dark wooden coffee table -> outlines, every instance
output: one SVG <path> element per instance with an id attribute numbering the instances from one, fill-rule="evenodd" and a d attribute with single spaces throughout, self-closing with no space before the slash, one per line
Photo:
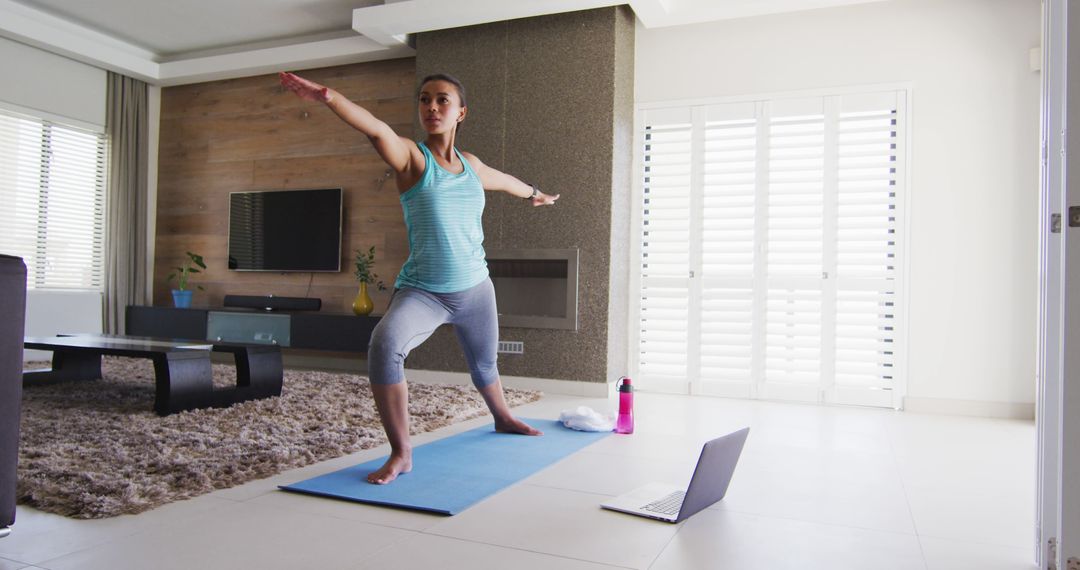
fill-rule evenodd
<path id="1" fill-rule="evenodd" d="M 154 364 L 156 388 L 154 410 L 162 416 L 181 411 L 209 407 L 226 407 L 238 402 L 281 395 L 283 371 L 280 347 L 275 345 L 261 345 L 215 342 L 206 342 L 111 335 L 72 335 L 49 337 L 25 337 L 25 348 L 53 351 L 52 369 L 23 372 L 24 385 L 43 382 L 91 381 L 101 378 L 101 356 L 110 355 L 151 359 Z M 236 384 L 235 388 L 213 389 L 210 355 L 212 351 L 233 353 L 236 366 Z"/>

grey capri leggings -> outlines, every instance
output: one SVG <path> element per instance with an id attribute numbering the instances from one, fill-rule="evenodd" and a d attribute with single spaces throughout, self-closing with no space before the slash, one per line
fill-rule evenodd
<path id="1" fill-rule="evenodd" d="M 373 330 L 368 349 L 368 372 L 372 384 L 395 384 L 405 380 L 404 361 L 409 352 L 429 338 L 441 324 L 453 324 L 468 363 L 474 385 L 481 389 L 498 380 L 497 359 L 498 321 L 494 288 L 489 278 L 481 283 L 463 291 L 451 293 L 435 293 L 408 287 L 396 290 L 387 312 Z"/>

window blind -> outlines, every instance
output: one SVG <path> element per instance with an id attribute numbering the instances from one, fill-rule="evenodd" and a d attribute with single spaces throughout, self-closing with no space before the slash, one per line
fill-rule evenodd
<path id="1" fill-rule="evenodd" d="M 28 288 L 101 290 L 103 283 L 106 143 L 104 134 L 0 110 L 0 200 L 4 205 L 0 218 L 4 229 L 0 234 L 0 251 L 23 258 L 28 270 Z"/>

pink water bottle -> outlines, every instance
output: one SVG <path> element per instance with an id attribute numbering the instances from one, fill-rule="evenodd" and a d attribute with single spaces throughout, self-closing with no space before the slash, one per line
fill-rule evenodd
<path id="1" fill-rule="evenodd" d="M 619 394 L 619 407 L 615 431 L 616 433 L 625 434 L 631 434 L 634 430 L 633 407 L 633 389 L 629 376 L 620 378 L 621 383 L 618 388 Z"/>

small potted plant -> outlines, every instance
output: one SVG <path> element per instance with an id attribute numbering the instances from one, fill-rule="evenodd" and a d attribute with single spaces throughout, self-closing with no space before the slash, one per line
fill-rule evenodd
<path id="1" fill-rule="evenodd" d="M 384 284 L 372 270 L 375 263 L 375 247 L 373 246 L 366 252 L 357 248 L 355 252 L 355 275 L 360 284 L 359 292 L 352 305 L 353 313 L 359 316 L 365 316 L 370 314 L 374 307 L 373 303 L 367 291 L 367 285 L 374 284 L 381 291 L 386 289 Z"/>
<path id="2" fill-rule="evenodd" d="M 168 282 L 177 279 L 177 289 L 173 289 L 172 292 L 175 307 L 180 308 L 187 308 L 191 306 L 192 294 L 194 293 L 188 289 L 188 281 L 190 274 L 201 272 L 195 266 L 205 270 L 206 266 L 202 256 L 188 251 L 186 253 L 187 257 L 180 266 L 176 267 L 168 276 Z M 198 290 L 203 290 L 203 287 L 197 285 Z"/>

